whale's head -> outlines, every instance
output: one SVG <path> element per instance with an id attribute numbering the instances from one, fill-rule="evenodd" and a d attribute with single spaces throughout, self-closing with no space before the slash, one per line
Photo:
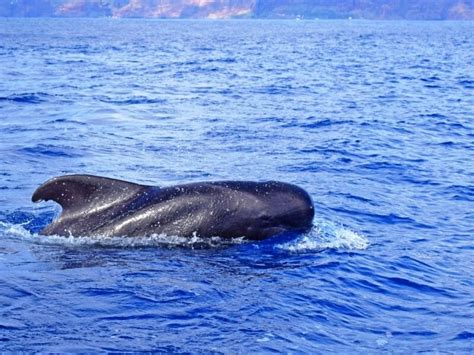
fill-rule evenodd
<path id="1" fill-rule="evenodd" d="M 252 194 L 248 201 L 248 205 L 252 207 L 247 209 L 247 218 L 244 219 L 249 221 L 245 226 L 245 236 L 251 239 L 263 239 L 278 234 L 291 231 L 296 232 L 303 232 L 307 231 L 311 228 L 314 215 L 314 206 L 311 198 L 307 192 L 300 187 L 290 184 L 279 182 L 270 181 L 261 183 L 252 187 Z"/>

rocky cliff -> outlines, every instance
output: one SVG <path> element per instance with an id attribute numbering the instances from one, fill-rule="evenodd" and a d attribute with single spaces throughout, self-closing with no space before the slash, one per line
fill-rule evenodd
<path id="1" fill-rule="evenodd" d="M 344 18 L 349 17 L 356 18 L 379 19 L 402 19 L 425 20 L 466 19 L 474 19 L 474 0 L 333 0 L 267 0 L 263 1 L 259 1 L 255 9 L 255 14 L 260 17 L 288 17 L 295 16 L 315 18 Z"/>
<path id="2" fill-rule="evenodd" d="M 0 16 L 26 16 L 30 17 L 49 16 L 72 17 L 145 17 L 168 18 L 226 18 L 245 17 L 268 18 L 341 18 L 400 19 L 439 20 L 449 19 L 456 20 L 474 20 L 474 0 L 10 0 L 0 1 Z"/>

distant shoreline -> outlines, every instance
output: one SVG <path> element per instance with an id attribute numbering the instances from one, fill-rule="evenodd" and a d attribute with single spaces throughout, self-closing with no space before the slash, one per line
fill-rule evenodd
<path id="1" fill-rule="evenodd" d="M 446 0 L 440 1 L 412 0 L 408 1 L 404 0 L 311 0 L 34 0 L 9 0 L 0 3 L 0 17 L 56 17 L 74 18 L 78 17 L 95 18 L 109 17 L 118 18 L 198 19 L 332 19 L 402 20 L 428 21 L 459 20 L 470 21 L 474 20 L 474 2 L 470 0 Z"/>
<path id="2" fill-rule="evenodd" d="M 470 19 L 408 19 L 404 18 L 392 19 L 366 18 L 345 18 L 341 17 L 335 18 L 315 18 L 267 17 L 242 17 L 220 18 L 203 18 L 181 17 L 124 17 L 102 16 L 0 16 L 0 19 L 84 19 L 88 19 L 95 20 L 99 19 L 122 20 L 169 21 L 206 21 L 211 22 L 234 21 L 286 21 L 350 21 L 390 22 L 457 22 L 474 23 L 474 21 Z"/>

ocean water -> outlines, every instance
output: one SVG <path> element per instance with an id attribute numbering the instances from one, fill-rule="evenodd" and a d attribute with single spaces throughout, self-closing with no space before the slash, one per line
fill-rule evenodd
<path id="1" fill-rule="evenodd" d="M 473 353 L 474 340 L 474 23 L 464 22 L 266 21 L 175 21 L 90 19 L 0 19 L 0 351 L 158 351 L 178 353 L 353 353 L 396 352 Z M 68 173 L 89 173 L 162 186 L 202 180 L 281 180 L 302 186 L 311 194 L 317 211 L 313 229 L 308 234 L 279 236 L 260 242 L 208 240 L 158 236 L 142 238 L 43 237 L 37 233 L 61 211 L 54 203 L 32 204 L 31 193 L 48 178 Z"/>

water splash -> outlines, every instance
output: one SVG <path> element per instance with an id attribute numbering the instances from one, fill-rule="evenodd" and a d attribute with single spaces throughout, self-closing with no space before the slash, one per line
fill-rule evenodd
<path id="1" fill-rule="evenodd" d="M 162 234 L 155 234 L 150 236 L 136 237 L 121 237 L 99 236 L 90 237 L 84 236 L 44 236 L 28 230 L 25 226 L 28 222 L 16 224 L 0 222 L 0 234 L 16 238 L 25 239 L 33 243 L 49 245 L 84 246 L 114 247 L 121 248 L 166 247 L 212 248 L 247 243 L 243 237 L 230 239 L 218 237 L 206 238 L 199 237 L 195 234 L 191 237 L 170 236 Z M 361 250 L 366 249 L 369 244 L 368 240 L 363 236 L 344 227 L 329 221 L 316 221 L 311 231 L 287 242 L 276 244 L 275 248 L 293 252 L 306 251 L 318 251 L 326 249 L 338 249 Z"/>
<path id="2" fill-rule="evenodd" d="M 311 231 L 305 234 L 301 235 L 295 239 L 288 242 L 276 245 L 276 248 L 293 252 L 318 251 L 329 249 L 364 250 L 368 248 L 369 242 L 367 238 L 361 234 L 355 232 L 343 226 L 333 222 L 325 220 L 315 220 Z"/>
<path id="3" fill-rule="evenodd" d="M 8 235 L 12 237 L 25 239 L 33 243 L 48 245 L 83 246 L 92 246 L 122 248 L 166 247 L 212 248 L 214 248 L 244 243 L 245 241 L 243 237 L 238 238 L 226 239 L 220 237 L 202 238 L 194 234 L 191 238 L 176 236 L 170 236 L 162 234 L 155 234 L 150 236 L 134 237 L 89 236 L 58 236 L 60 235 L 44 236 L 27 230 L 24 226 L 27 223 L 19 224 L 15 224 L 0 222 L 0 235 Z"/>

